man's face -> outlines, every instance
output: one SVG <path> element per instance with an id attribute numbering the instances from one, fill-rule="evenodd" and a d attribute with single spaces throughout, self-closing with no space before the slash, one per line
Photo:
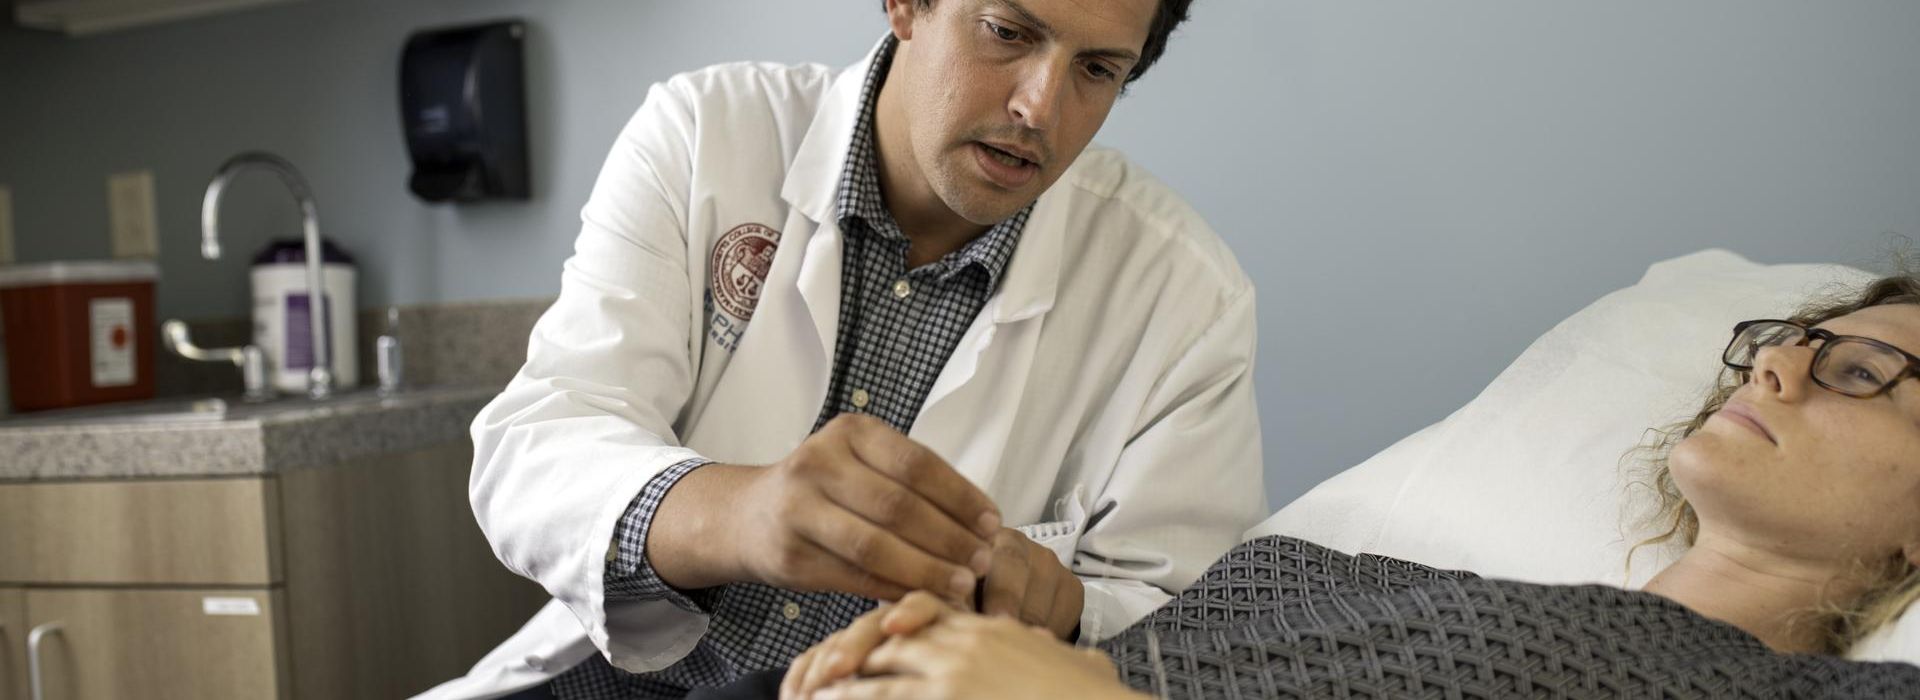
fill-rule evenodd
<path id="1" fill-rule="evenodd" d="M 960 217 L 979 225 L 993 225 L 1034 201 L 1070 166 L 1103 124 L 1145 42 L 1158 0 L 938 0 L 924 7 L 911 0 L 898 0 L 889 6 L 889 20 L 900 44 L 888 87 L 902 87 L 913 161 L 932 192 Z"/>

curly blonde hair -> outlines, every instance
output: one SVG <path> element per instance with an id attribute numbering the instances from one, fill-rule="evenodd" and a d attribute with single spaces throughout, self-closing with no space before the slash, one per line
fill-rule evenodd
<path id="1" fill-rule="evenodd" d="M 1628 455 L 1639 455 L 1646 461 L 1644 476 L 1633 483 L 1653 491 L 1658 503 L 1649 518 L 1653 527 L 1662 533 L 1640 542 L 1633 549 L 1677 540 L 1691 547 L 1699 533 L 1699 517 L 1678 488 L 1668 462 L 1674 447 L 1705 424 L 1744 382 L 1742 374 L 1724 367 L 1700 410 L 1691 420 L 1650 431 L 1649 440 Z M 1860 563 L 1875 583 L 1850 607 L 1809 611 L 1814 621 L 1827 629 L 1829 652 L 1840 652 L 1897 617 L 1920 596 L 1920 569 L 1898 554 L 1888 561 Z M 1866 308 L 1894 304 L 1920 305 L 1920 278 L 1908 272 L 1879 279 L 1855 292 L 1818 300 L 1794 313 L 1787 319 L 1810 327 Z"/>

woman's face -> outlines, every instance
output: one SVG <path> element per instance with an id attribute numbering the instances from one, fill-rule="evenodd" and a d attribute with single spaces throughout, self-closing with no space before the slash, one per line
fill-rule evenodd
<path id="1" fill-rule="evenodd" d="M 1675 482 L 1698 514 L 1702 533 L 1732 538 L 1743 545 L 1814 561 L 1880 561 L 1895 554 L 1920 564 L 1920 380 L 1908 378 L 1883 395 L 1866 399 L 1849 397 L 1820 387 L 1809 376 L 1816 346 L 1765 348 L 1757 355 L 1748 381 L 1699 429 L 1674 448 L 1670 463 Z M 1920 355 L 1920 306 L 1899 304 L 1871 307 L 1818 325 L 1836 334 L 1870 337 Z"/>

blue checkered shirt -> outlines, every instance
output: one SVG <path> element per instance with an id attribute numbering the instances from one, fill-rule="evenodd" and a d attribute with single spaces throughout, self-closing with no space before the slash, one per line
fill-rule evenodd
<path id="1" fill-rule="evenodd" d="M 842 412 L 863 412 L 882 419 L 902 433 L 909 432 L 942 367 L 991 294 L 1012 257 L 1031 208 L 1024 209 L 940 260 L 908 270 L 909 243 L 883 202 L 874 142 L 874 106 L 896 44 L 889 37 L 878 51 L 864 82 L 859 118 L 839 185 L 836 217 L 845 237 L 840 318 L 833 375 L 815 430 Z M 646 674 L 620 672 L 597 655 L 552 681 L 551 689 L 558 698 L 680 698 L 694 688 L 724 685 L 754 671 L 777 668 L 874 607 L 875 601 L 845 594 L 793 592 L 748 582 L 694 591 L 677 591 L 663 582 L 648 563 L 644 546 L 649 526 L 667 491 L 681 478 L 707 462 L 694 460 L 674 465 L 650 480 L 620 520 L 606 574 L 606 596 L 610 601 L 667 600 L 681 608 L 710 616 L 709 631 L 690 654 L 666 669 Z"/>

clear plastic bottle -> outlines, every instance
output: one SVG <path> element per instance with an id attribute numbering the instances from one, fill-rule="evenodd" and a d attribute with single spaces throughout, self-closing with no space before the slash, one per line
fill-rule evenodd
<path id="1" fill-rule="evenodd" d="M 386 311 L 385 331 L 376 340 L 375 354 L 378 383 L 378 393 L 383 396 L 392 396 L 398 394 L 402 389 L 404 381 L 404 357 L 399 332 L 399 310 L 397 306 L 389 306 Z"/>

